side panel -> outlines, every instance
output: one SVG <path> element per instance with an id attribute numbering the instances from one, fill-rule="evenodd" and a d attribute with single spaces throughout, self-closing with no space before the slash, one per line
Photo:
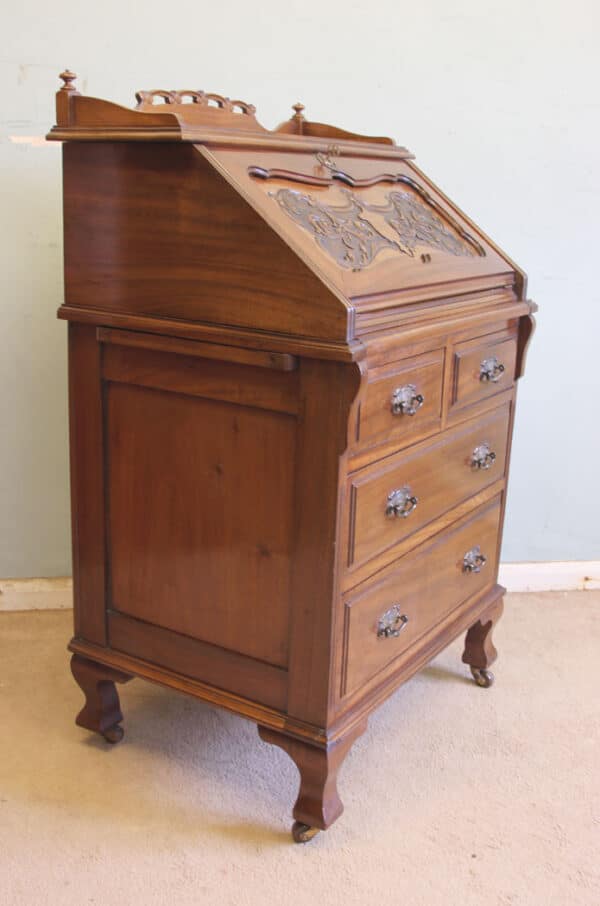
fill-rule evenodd
<path id="1" fill-rule="evenodd" d="M 348 334 L 346 305 L 329 292 L 308 268 L 191 145 L 172 143 L 87 142 L 66 144 L 64 151 L 65 304 L 109 312 L 230 325 L 343 341 Z"/>

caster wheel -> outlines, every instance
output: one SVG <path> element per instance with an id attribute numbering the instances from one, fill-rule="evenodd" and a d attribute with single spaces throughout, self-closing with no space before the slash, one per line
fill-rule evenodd
<path id="1" fill-rule="evenodd" d="M 307 843 L 319 833 L 319 828 L 313 827 L 297 821 L 293 823 L 292 834 L 293 838 L 296 843 Z"/>
<path id="2" fill-rule="evenodd" d="M 486 669 L 471 667 L 471 673 L 477 685 L 483 688 L 490 688 L 494 682 L 494 676 L 492 672 Z"/>
<path id="3" fill-rule="evenodd" d="M 123 739 L 124 734 L 124 730 L 119 724 L 115 724 L 115 725 L 111 727 L 104 731 L 102 735 L 107 742 L 111 744 L 115 744 L 119 742 Z"/>

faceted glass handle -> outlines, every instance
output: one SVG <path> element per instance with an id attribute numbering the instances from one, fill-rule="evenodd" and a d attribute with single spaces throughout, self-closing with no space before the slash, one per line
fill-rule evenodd
<path id="1" fill-rule="evenodd" d="M 501 363 L 499 361 L 496 356 L 492 356 L 483 360 L 480 365 L 480 382 L 496 382 L 500 380 L 505 370 L 505 366 Z"/>
<path id="2" fill-rule="evenodd" d="M 394 390 L 391 400 L 391 410 L 393 415 L 406 415 L 413 416 L 424 403 L 424 399 L 423 395 L 417 392 L 416 384 L 406 384 Z"/>
<path id="3" fill-rule="evenodd" d="M 496 460 L 496 453 L 491 450 L 490 446 L 486 441 L 475 448 L 473 451 L 471 459 L 471 464 L 474 469 L 479 469 L 486 470 L 490 468 Z"/>
<path id="4" fill-rule="evenodd" d="M 377 625 L 377 638 L 397 638 L 408 623 L 408 616 L 402 613 L 400 604 L 394 605 L 379 618 Z"/>
<path id="5" fill-rule="evenodd" d="M 481 551 L 480 546 L 476 546 L 464 554 L 463 561 L 463 572 L 470 573 L 479 573 L 487 562 L 487 558 Z"/>
<path id="6" fill-rule="evenodd" d="M 398 489 L 394 490 L 388 495 L 386 508 L 385 512 L 386 516 L 391 517 L 407 518 L 415 509 L 418 503 L 418 498 L 412 495 L 410 487 L 408 485 Z"/>

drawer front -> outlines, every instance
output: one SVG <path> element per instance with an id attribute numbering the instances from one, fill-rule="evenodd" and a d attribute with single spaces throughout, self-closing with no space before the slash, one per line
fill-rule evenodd
<path id="1" fill-rule="evenodd" d="M 358 441 L 362 446 L 389 440 L 397 440 L 399 444 L 411 442 L 414 438 L 439 429 L 441 422 L 444 349 L 431 352 L 388 365 L 374 371 L 367 386 L 365 398 L 361 405 L 358 430 Z"/>
<path id="2" fill-rule="evenodd" d="M 515 336 L 493 334 L 486 337 L 479 338 L 456 346 L 454 354 L 454 371 L 452 407 L 459 407 L 475 403 L 511 387 L 514 381 L 517 348 Z"/>
<path id="3" fill-rule="evenodd" d="M 493 503 L 456 527 L 449 529 L 400 559 L 385 571 L 384 577 L 375 582 L 371 581 L 365 591 L 352 593 L 345 599 L 345 638 L 342 689 L 344 694 L 350 694 L 384 670 L 386 675 L 395 669 L 394 661 L 449 613 L 474 594 L 485 590 L 494 583 L 497 569 L 501 507 L 497 497 Z M 481 556 L 487 559 L 482 565 Z"/>
<path id="4" fill-rule="evenodd" d="M 350 530 L 348 563 L 351 568 L 357 568 L 375 556 L 391 548 L 417 530 L 504 476 L 508 439 L 510 406 L 506 405 L 489 414 L 436 438 L 435 442 L 403 454 L 390 457 L 382 463 L 365 468 L 352 477 L 350 489 Z"/>

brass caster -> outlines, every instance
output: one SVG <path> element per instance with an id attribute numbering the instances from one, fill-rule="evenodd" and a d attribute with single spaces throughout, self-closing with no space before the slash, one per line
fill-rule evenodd
<path id="1" fill-rule="evenodd" d="M 115 744 L 121 741 L 124 735 L 124 729 L 118 724 L 116 724 L 110 727 L 102 733 L 103 736 L 106 741 L 111 744 Z"/>
<path id="2" fill-rule="evenodd" d="M 293 838 L 296 843 L 307 843 L 319 833 L 319 828 L 310 826 L 297 821 L 293 823 L 292 834 Z"/>
<path id="3" fill-rule="evenodd" d="M 494 674 L 489 670 L 482 668 L 471 667 L 471 672 L 474 679 L 478 686 L 485 688 L 491 687 L 494 682 Z"/>

